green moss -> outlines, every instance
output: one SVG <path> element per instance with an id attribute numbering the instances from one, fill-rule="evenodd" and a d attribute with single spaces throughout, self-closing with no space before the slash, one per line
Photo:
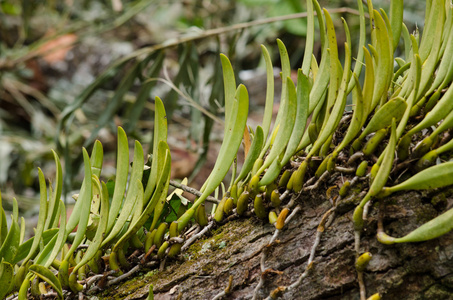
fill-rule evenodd
<path id="1" fill-rule="evenodd" d="M 444 287 L 436 284 L 436 285 L 431 286 L 424 294 L 425 298 L 428 299 L 450 299 L 453 292 Z"/>

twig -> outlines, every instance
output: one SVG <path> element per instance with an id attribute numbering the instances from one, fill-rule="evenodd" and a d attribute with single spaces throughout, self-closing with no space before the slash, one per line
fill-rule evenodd
<path id="1" fill-rule="evenodd" d="M 182 251 L 186 249 L 195 241 L 202 236 L 209 230 L 211 229 L 214 224 L 214 221 L 211 221 L 210 223 L 199 232 L 191 236 L 184 244 L 181 248 L 181 252 Z"/>
<path id="2" fill-rule="evenodd" d="M 365 205 L 363 209 L 363 214 L 362 216 L 363 220 L 367 220 L 369 209 L 371 207 L 372 201 L 368 201 Z"/>
<path id="3" fill-rule="evenodd" d="M 230 292 L 233 280 L 233 276 L 231 274 L 229 277 L 229 281 L 227 287 L 221 292 L 215 296 L 212 300 L 216 300 L 220 299 L 224 296 L 228 295 Z"/>
<path id="4" fill-rule="evenodd" d="M 98 280 L 105 276 L 104 274 L 99 274 L 95 275 L 89 278 L 86 283 L 86 288 L 89 289 L 90 289 L 91 285 L 92 285 Z"/>
<path id="5" fill-rule="evenodd" d="M 337 166 L 335 166 L 335 171 L 347 174 L 353 174 L 357 171 L 356 170 L 355 168 L 348 168 Z"/>
<path id="6" fill-rule="evenodd" d="M 281 200 L 279 201 L 283 201 L 290 193 L 290 190 L 286 189 L 284 193 L 280 195 L 279 199 Z"/>
<path id="7" fill-rule="evenodd" d="M 292 218 L 296 215 L 299 210 L 301 210 L 301 206 L 299 205 L 298 205 L 285 220 L 285 225 L 289 223 Z"/>
<path id="8" fill-rule="evenodd" d="M 172 185 L 174 187 L 181 189 L 194 195 L 199 197 L 203 194 L 201 192 L 191 187 L 185 185 L 173 180 L 170 180 L 170 185 Z M 209 196 L 205 200 L 217 204 L 221 202 L 217 199 L 211 196 Z"/>
<path id="9" fill-rule="evenodd" d="M 316 251 L 317 248 L 320 242 L 321 237 L 326 227 L 330 226 L 333 221 L 335 217 L 335 211 L 336 207 L 333 207 L 327 211 L 323 216 L 318 226 L 315 240 L 311 249 L 309 258 L 307 262 L 307 266 L 305 270 L 299 277 L 296 281 L 287 287 L 279 287 L 277 292 L 285 292 L 290 290 L 295 289 L 299 286 L 304 278 L 306 278 L 313 267 L 313 263 Z M 295 215 L 297 211 L 301 209 L 298 205 L 294 210 L 290 216 L 288 216 L 287 221 Z M 265 300 L 272 300 L 274 297 L 268 296 Z"/>
<path id="10" fill-rule="evenodd" d="M 255 287 L 252 300 L 256 300 L 257 298 L 257 296 L 260 290 L 263 285 L 264 281 L 264 276 L 263 272 L 265 271 L 264 263 L 266 256 L 266 252 L 265 254 L 266 248 L 264 248 L 261 253 L 260 265 L 261 273 L 259 281 L 256 287 Z"/>
<path id="11" fill-rule="evenodd" d="M 360 300 L 366 300 L 366 287 L 364 283 L 363 272 L 357 271 L 358 280 L 360 293 Z"/>
<path id="12" fill-rule="evenodd" d="M 308 191 L 313 190 L 319 188 L 320 184 L 326 180 L 327 180 L 328 177 L 330 177 L 330 175 L 329 171 L 325 171 L 313 185 L 310 185 L 303 188 L 303 191 Z M 315 178 L 314 176 L 313 178 Z"/>
<path id="13" fill-rule="evenodd" d="M 352 165 L 353 163 L 359 159 L 362 159 L 360 158 L 364 157 L 364 153 L 360 151 L 357 152 L 350 156 L 350 157 L 347 163 L 348 165 Z"/>
<path id="14" fill-rule="evenodd" d="M 142 265 L 138 264 L 126 273 L 123 274 L 107 282 L 107 286 L 110 286 L 118 283 L 124 279 L 125 279 L 131 276 L 135 273 L 140 270 L 141 266 Z"/>
<path id="15" fill-rule="evenodd" d="M 290 199 L 290 200 L 284 207 L 288 208 L 292 208 L 293 205 L 294 207 L 295 202 L 298 197 L 297 195 L 293 194 Z"/>

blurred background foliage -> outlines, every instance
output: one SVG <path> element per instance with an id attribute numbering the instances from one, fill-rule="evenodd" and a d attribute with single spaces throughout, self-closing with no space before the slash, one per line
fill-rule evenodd
<path id="1" fill-rule="evenodd" d="M 305 1 L 293 0 L 221 0 L 217 1 L 195 0 L 176 1 L 128 0 L 0 0 L 0 187 L 3 199 L 7 202 L 16 196 L 22 209 L 32 214 L 38 202 L 37 166 L 41 167 L 51 181 L 55 173 L 53 159 L 50 149 L 55 149 L 64 160 L 65 191 L 69 196 L 73 187 L 80 186 L 81 146 L 90 148 L 95 139 L 100 139 L 105 147 L 104 180 L 115 175 L 116 126 L 122 125 L 129 136 L 139 139 L 146 146 L 152 142 L 154 96 L 163 98 L 169 118 L 169 142 L 173 158 L 172 178 L 189 177 L 194 188 L 206 178 L 204 169 L 209 169 L 222 133 L 223 85 L 219 53 L 225 53 L 230 59 L 240 81 L 246 84 L 251 96 L 251 123 L 260 121 L 266 81 L 261 59 L 260 44 L 265 44 L 273 54 L 277 77 L 279 63 L 275 40 L 278 36 L 287 46 L 293 69 L 299 68 L 303 55 L 307 20 L 301 18 L 285 21 L 275 21 L 277 17 L 305 11 Z M 423 27 L 425 1 L 405 1 L 405 23 L 413 30 Z M 359 21 L 356 15 L 342 12 L 335 18 L 337 27 L 341 27 L 340 15 L 347 20 L 354 42 L 358 42 Z M 320 1 L 321 6 L 354 10 L 357 5 L 355 0 Z M 375 7 L 388 7 L 389 1 L 373 1 Z M 340 34 L 338 41 L 341 50 L 344 40 Z M 265 19 L 265 24 L 257 25 L 252 22 Z M 314 51 L 319 54 L 319 38 Z"/>

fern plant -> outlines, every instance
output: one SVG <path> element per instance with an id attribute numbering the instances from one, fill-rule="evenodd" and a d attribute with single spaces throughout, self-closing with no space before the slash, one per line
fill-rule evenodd
<path id="1" fill-rule="evenodd" d="M 267 68 L 267 98 L 262 124 L 253 130 L 247 127 L 249 99 L 246 86 L 237 84 L 231 63 L 226 56 L 221 55 L 225 97 L 225 127 L 223 141 L 214 168 L 199 192 L 182 185 L 177 187 L 194 193 L 197 198 L 190 207 L 183 207 L 177 213 L 179 217 L 169 222 L 162 218 L 170 183 L 171 156 L 167 143 L 167 115 L 162 101 L 156 97 L 153 155 L 148 179 L 144 180 L 144 155 L 142 145 L 136 140 L 131 170 L 129 166 L 128 139 L 123 129 L 118 127 L 117 174 L 112 194 L 100 179 L 103 159 L 102 144 L 96 141 L 90 156 L 83 148 L 84 178 L 73 214 L 67 219 L 64 203 L 60 200 L 63 181 L 62 168 L 57 154 L 53 152 L 57 171 L 56 182 L 47 186 L 43 173 L 39 171 L 41 197 L 39 220 L 34 237 L 24 242 L 24 218 L 19 222 L 16 201 L 9 229 L 3 207 L 0 216 L 0 244 L 1 270 L 0 274 L 1 298 L 17 291 L 20 300 L 47 294 L 49 285 L 58 298 L 100 290 L 105 284 L 101 280 L 103 271 L 122 280 L 146 266 L 154 266 L 178 255 L 216 223 L 222 224 L 226 216 L 257 217 L 274 225 L 275 233 L 269 244 L 273 243 L 282 229 L 300 209 L 300 196 L 316 188 L 327 178 L 339 173 L 351 178 L 340 187 L 339 196 L 326 216 L 336 210 L 336 205 L 360 179 L 369 178 L 369 188 L 354 210 L 353 218 L 356 246 L 356 261 L 361 299 L 366 299 L 363 271 L 371 258 L 371 253 L 360 253 L 360 237 L 371 201 L 404 190 L 431 189 L 453 185 L 453 163 L 435 160 L 439 155 L 452 149 L 448 134 L 453 112 L 453 65 L 450 59 L 453 53 L 453 9 L 449 0 L 434 0 L 427 3 L 425 32 L 419 42 L 402 23 L 403 1 L 392 1 L 389 17 L 384 10 L 374 10 L 371 0 L 367 2 L 371 33 L 370 43 L 367 48 L 365 12 L 362 1 L 357 1 L 361 17 L 361 40 L 353 70 L 350 36 L 347 23 L 343 20 L 346 37 L 344 64 L 340 63 L 335 29 L 329 11 L 322 10 L 317 0 L 307 0 L 307 43 L 302 65 L 298 70 L 296 84 L 292 80 L 288 53 L 282 41 L 277 41 L 282 67 L 282 89 L 280 107 L 271 131 L 272 110 L 274 97 L 272 64 L 266 47 L 261 47 Z M 378 230 L 378 240 L 384 244 L 425 241 L 449 232 L 452 228 L 450 220 L 453 210 L 449 210 L 404 237 L 396 238 L 388 236 L 381 224 Z M 315 11 L 320 31 L 323 55 L 319 64 L 312 54 L 315 28 Z M 238 173 L 235 160 L 243 139 L 247 145 L 244 164 Z M 316 242 L 306 270 L 299 279 L 283 290 L 295 289 L 308 274 L 316 248 Z M 406 58 L 393 57 L 401 36 L 404 42 Z M 432 126 L 436 128 L 416 145 L 412 145 L 420 131 Z M 352 93 L 353 112 L 345 115 L 346 98 Z M 403 170 L 411 175 L 401 182 L 391 181 Z M 213 212 L 206 214 L 204 201 L 214 202 Z M 233 171 L 228 185 L 224 179 L 233 164 Z M 261 278 L 252 297 L 256 298 L 262 284 Z M 440 134 L 446 137 L 440 142 L 434 142 Z M 407 161 L 419 160 L 412 168 Z M 365 65 L 364 82 L 359 80 Z M 324 228 L 326 221 L 324 217 L 319 227 Z M 373 295 L 370 299 L 379 299 L 380 295 Z M 229 292 L 228 287 L 219 297 Z M 263 263 L 267 256 L 263 250 Z M 318 242 L 323 230 L 319 230 Z M 118 282 L 114 279 L 107 284 Z"/>

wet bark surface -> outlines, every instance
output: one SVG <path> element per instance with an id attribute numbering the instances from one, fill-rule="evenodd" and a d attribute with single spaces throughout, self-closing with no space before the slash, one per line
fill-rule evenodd
<path id="1" fill-rule="evenodd" d="M 222 299 L 251 299 L 261 276 L 260 260 L 262 248 L 266 249 L 264 284 L 256 294 L 257 299 L 264 299 L 278 287 L 285 287 L 296 281 L 305 269 L 321 218 L 332 206 L 325 193 L 331 181 L 319 190 L 302 195 L 297 201 L 303 208 L 283 229 L 274 245 L 266 247 L 275 231 L 275 227 L 254 217 L 234 219 L 212 231 L 179 256 L 178 260 L 168 261 L 162 271 L 155 270 L 143 271 L 135 277 L 99 294 L 99 298 L 116 299 L 146 299 L 150 283 L 154 286 L 154 299 L 212 299 L 227 287 L 231 275 L 232 281 L 231 292 Z M 391 245 L 380 244 L 375 238 L 379 203 L 374 203 L 370 210 L 361 241 L 361 253 L 368 251 L 374 256 L 365 270 L 364 279 L 368 296 L 378 292 L 386 299 L 453 299 L 453 232 L 428 242 Z M 337 204 L 335 219 L 322 235 L 311 271 L 297 288 L 278 294 L 281 299 L 359 299 L 359 288 L 355 266 L 354 234 L 352 220 L 353 209 L 359 200 L 360 187 Z M 402 236 L 449 208 L 453 200 L 452 189 L 434 191 L 399 193 L 385 199 L 384 226 L 387 233 L 393 236 Z"/>

